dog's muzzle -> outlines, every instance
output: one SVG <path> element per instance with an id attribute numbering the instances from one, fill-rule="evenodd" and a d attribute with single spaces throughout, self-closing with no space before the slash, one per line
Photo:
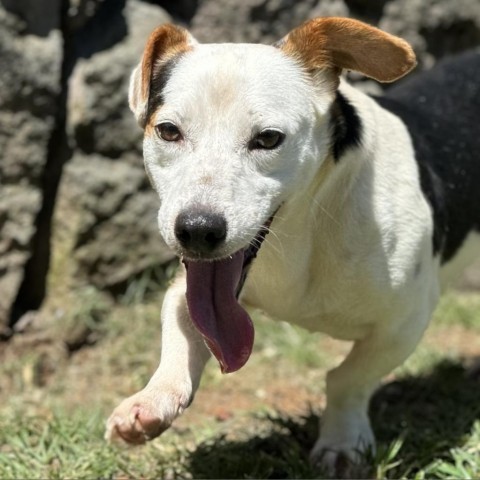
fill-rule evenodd
<path id="1" fill-rule="evenodd" d="M 186 297 L 191 320 L 202 335 L 207 345 L 220 364 L 223 373 L 233 372 L 241 368 L 247 361 L 252 351 L 254 338 L 253 324 L 248 314 L 239 303 L 238 299 L 247 276 L 248 271 L 262 244 L 273 219 L 273 215 L 262 227 L 248 246 L 236 252 L 227 258 L 213 261 L 183 259 L 187 273 L 187 286 Z M 210 252 L 223 242 L 226 235 L 226 225 L 220 217 L 193 221 L 190 216 L 177 221 L 179 235 L 183 240 L 182 245 L 196 245 L 197 251 Z M 197 231 L 192 232 L 192 225 L 196 226 Z"/>

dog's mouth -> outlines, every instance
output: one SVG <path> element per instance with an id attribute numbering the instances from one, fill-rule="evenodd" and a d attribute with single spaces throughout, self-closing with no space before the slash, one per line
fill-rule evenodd
<path id="1" fill-rule="evenodd" d="M 187 285 L 186 298 L 191 319 L 195 326 L 202 335 L 209 349 L 217 359 L 224 374 L 239 370 L 247 361 L 251 354 L 254 340 L 254 327 L 251 319 L 238 300 L 252 262 L 257 254 L 273 220 L 273 215 L 262 227 L 247 247 L 239 250 L 227 258 L 214 261 L 195 261 L 183 259 L 187 273 Z"/>

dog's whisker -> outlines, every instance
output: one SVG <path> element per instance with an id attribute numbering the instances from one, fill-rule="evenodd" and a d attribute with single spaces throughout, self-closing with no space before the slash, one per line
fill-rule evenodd
<path id="1" fill-rule="evenodd" d="M 285 258 L 285 254 L 283 242 L 282 243 L 277 233 L 273 230 L 269 229 L 267 237 L 265 239 L 265 243 L 271 247 L 280 257 L 281 258 Z M 272 240 L 272 236 L 274 240 L 273 242 Z"/>
<path id="2" fill-rule="evenodd" d="M 247 232 L 252 238 L 249 243 L 259 249 L 263 245 L 267 245 L 272 248 L 272 250 L 282 257 L 285 253 L 283 250 L 283 245 L 275 230 L 272 230 L 270 226 L 264 225 L 258 230 L 251 229 Z M 265 233 L 265 237 L 261 240 L 257 237 L 259 231 Z M 276 241 L 272 242 L 272 235 Z"/>
<path id="3" fill-rule="evenodd" d="M 341 223 L 331 214 L 329 212 L 323 205 L 320 204 L 318 205 L 322 213 L 323 213 L 338 226 L 341 227 Z"/>
<path id="4" fill-rule="evenodd" d="M 263 240 L 260 240 L 256 235 L 250 240 L 250 244 L 254 246 L 259 249 L 264 244 L 270 246 L 277 254 L 282 255 L 285 253 L 279 249 L 278 245 L 282 247 L 282 244 L 275 231 L 269 227 L 265 226 L 260 229 L 265 232 L 265 236 Z M 273 236 L 279 241 L 277 242 L 273 243 L 269 237 Z M 253 235 L 258 232 L 251 230 L 250 234 Z M 279 244 L 277 245 L 275 243 Z"/>

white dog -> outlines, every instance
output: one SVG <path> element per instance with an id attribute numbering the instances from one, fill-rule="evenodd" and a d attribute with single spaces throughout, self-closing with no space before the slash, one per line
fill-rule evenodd
<path id="1" fill-rule="evenodd" d="M 478 52 L 390 90 L 386 97 L 372 99 L 340 80 L 341 70 L 354 70 L 382 82 L 392 82 L 413 69 L 416 57 L 406 42 L 356 20 L 336 18 L 318 18 L 301 25 L 274 46 L 243 44 L 199 44 L 185 29 L 163 24 L 151 34 L 141 62 L 131 76 L 130 105 L 145 133 L 144 150 L 146 169 L 161 202 L 158 217 L 160 231 L 167 244 L 179 254 L 185 266 L 165 295 L 162 311 L 162 348 L 160 365 L 146 387 L 119 405 L 108 421 L 106 438 L 120 438 L 130 443 L 141 443 L 162 433 L 191 402 L 207 359 L 213 354 L 225 373 L 240 369 L 250 357 L 254 336 L 253 324 L 244 308 L 263 310 L 272 317 L 355 343 L 347 358 L 327 375 L 327 407 L 322 417 L 321 434 L 312 451 L 312 460 L 333 469 L 340 456 L 356 461 L 359 453 L 375 446 L 367 411 L 369 399 L 381 378 L 409 357 L 425 331 L 440 294 L 440 272 L 455 273 L 470 261 L 476 231 L 480 231 L 480 135 L 473 130 L 478 121 L 480 56 Z"/>

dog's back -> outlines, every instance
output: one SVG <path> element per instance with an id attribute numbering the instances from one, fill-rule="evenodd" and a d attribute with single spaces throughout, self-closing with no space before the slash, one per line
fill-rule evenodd
<path id="1" fill-rule="evenodd" d="M 442 264 L 446 264 L 460 253 L 461 248 L 480 233 L 480 130 L 479 126 L 480 104 L 480 51 L 478 49 L 442 62 L 432 70 L 418 75 L 388 90 L 385 96 L 376 99 L 382 106 L 401 118 L 406 125 L 412 138 L 420 173 L 422 189 L 432 208 L 434 219 L 434 252 L 440 254 Z M 462 263 L 467 263 L 470 259 L 465 258 Z M 460 269 L 456 268 L 454 274 Z"/>

